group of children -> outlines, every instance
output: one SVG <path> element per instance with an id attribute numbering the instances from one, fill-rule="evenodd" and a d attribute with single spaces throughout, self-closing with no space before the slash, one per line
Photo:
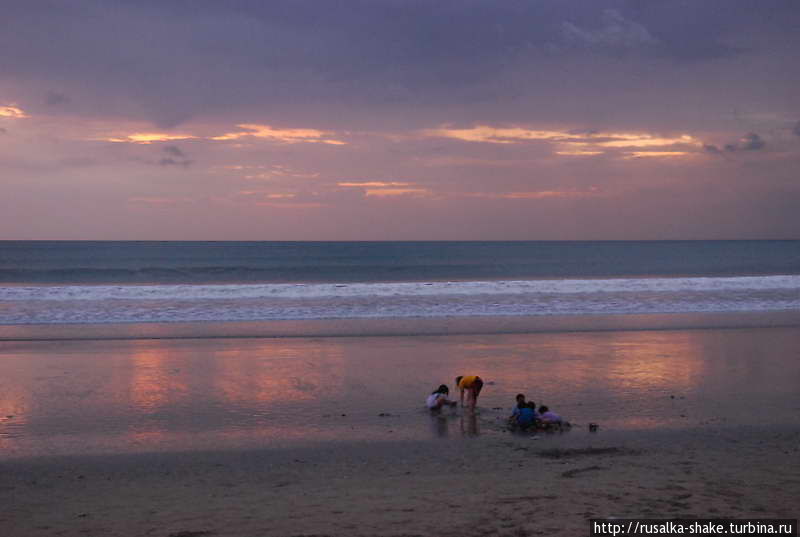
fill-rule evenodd
<path id="1" fill-rule="evenodd" d="M 516 405 L 511 415 L 508 419 L 508 425 L 511 430 L 519 430 L 523 431 L 540 429 L 541 430 L 554 430 L 569 426 L 569 423 L 564 421 L 559 415 L 552 411 L 547 406 L 542 405 L 537 409 L 534 401 L 526 401 L 525 394 L 517 394 L 516 399 Z"/>
<path id="2" fill-rule="evenodd" d="M 545 430 L 561 429 L 563 427 L 569 427 L 569 423 L 565 421 L 557 414 L 544 405 L 537 408 L 533 401 L 526 401 L 525 394 L 517 394 L 516 399 L 516 405 L 511 415 L 508 419 L 508 425 L 511 430 L 519 430 L 523 431 L 540 429 Z M 467 406 L 473 411 L 484 382 L 479 376 L 460 376 L 455 378 L 455 383 L 460 392 L 461 405 L 464 406 L 465 393 L 467 397 Z M 457 402 L 449 399 L 449 389 L 446 385 L 442 384 L 426 398 L 426 406 L 431 410 L 438 410 L 446 406 L 455 406 Z"/>

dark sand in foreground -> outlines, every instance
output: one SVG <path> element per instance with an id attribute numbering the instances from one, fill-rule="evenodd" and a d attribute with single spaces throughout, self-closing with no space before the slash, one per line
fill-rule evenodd
<path id="1" fill-rule="evenodd" d="M 533 439 L 514 435 L 483 436 L 456 443 L 378 443 L 287 451 L 275 450 L 80 457 L 3 464 L 0 522 L 9 536 L 60 535 L 158 536 L 425 535 L 587 535 L 590 517 L 673 518 L 797 518 L 800 493 L 800 430 L 706 430 L 701 432 L 617 436 L 574 432 L 567 447 L 556 438 Z"/>

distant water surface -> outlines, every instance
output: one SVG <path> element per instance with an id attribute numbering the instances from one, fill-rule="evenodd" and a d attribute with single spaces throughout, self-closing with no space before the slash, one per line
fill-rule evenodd
<path id="1" fill-rule="evenodd" d="M 397 282 L 504 279 L 600 278 L 800 274 L 800 241 L 623 241 L 567 242 L 560 241 L 422 242 L 174 242 L 58 241 L 0 241 L 0 282 L 19 284 L 31 283 L 96 284 L 164 283 Z"/>
<path id="2" fill-rule="evenodd" d="M 384 319 L 615 315 L 772 312 L 800 311 L 800 241 L 543 242 L 96 242 L 10 242 L 0 242 L 0 326 L 81 325 L 116 323 L 202 323 Z"/>

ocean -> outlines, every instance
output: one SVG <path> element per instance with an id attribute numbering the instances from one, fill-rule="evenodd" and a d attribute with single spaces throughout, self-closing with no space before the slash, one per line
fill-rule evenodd
<path id="1" fill-rule="evenodd" d="M 204 323 L 346 320 L 445 319 L 709 313 L 800 311 L 800 241 L 513 242 L 34 242 L 0 241 L 0 326 Z"/>

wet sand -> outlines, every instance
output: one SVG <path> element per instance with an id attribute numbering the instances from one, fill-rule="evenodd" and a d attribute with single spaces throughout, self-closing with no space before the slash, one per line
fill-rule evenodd
<path id="1" fill-rule="evenodd" d="M 46 459 L 3 464 L 0 522 L 10 536 L 46 535 L 267 536 L 322 535 L 350 536 L 367 535 L 587 535 L 590 517 L 671 518 L 797 518 L 800 493 L 800 430 L 729 430 L 707 429 L 700 432 L 619 436 L 573 432 L 569 442 L 550 436 L 538 440 L 509 434 L 487 435 L 455 443 L 431 442 L 364 443 L 302 449 L 144 454 Z"/>
<path id="2" fill-rule="evenodd" d="M 797 518 L 800 493 L 800 363 L 800 332 L 796 327 L 772 328 L 495 335 L 233 340 L 42 342 L 4 342 L 0 350 L 0 526 L 8 536 L 83 535 L 229 536 L 360 535 L 587 535 L 589 517 Z M 475 420 L 460 410 L 433 418 L 420 408 L 425 392 L 454 374 L 476 371 L 488 380 Z M 515 435 L 503 430 L 515 392 L 525 391 L 571 419 L 575 426 L 565 434 Z M 600 422 L 600 432 L 588 433 L 587 422 Z"/>

